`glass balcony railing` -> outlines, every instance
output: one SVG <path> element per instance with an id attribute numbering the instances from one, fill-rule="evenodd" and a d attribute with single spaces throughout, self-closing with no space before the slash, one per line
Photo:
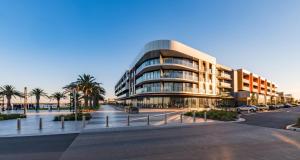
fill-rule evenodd
<path id="1" fill-rule="evenodd" d="M 148 66 L 152 65 L 156 65 L 161 63 L 160 62 L 159 58 L 155 58 L 157 59 L 151 59 L 144 62 L 136 69 L 136 73 L 138 73 L 143 69 Z"/>
<path id="2" fill-rule="evenodd" d="M 198 64 L 192 61 L 192 60 L 177 58 L 164 58 L 163 61 L 164 64 L 178 64 L 186 66 L 191 68 L 198 69 Z"/>

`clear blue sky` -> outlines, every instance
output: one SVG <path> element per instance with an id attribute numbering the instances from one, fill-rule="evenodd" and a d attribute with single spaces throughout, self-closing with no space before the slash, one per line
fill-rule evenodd
<path id="1" fill-rule="evenodd" d="M 44 88 L 48 92 L 60 91 L 61 87 L 76 79 L 79 74 L 86 73 L 94 75 L 98 81 L 102 82 L 107 91 L 107 97 L 114 96 L 113 87 L 121 75 L 132 62 L 145 43 L 152 40 L 161 39 L 174 39 L 215 56 L 218 62 L 234 68 L 242 67 L 265 77 L 277 83 L 281 90 L 300 96 L 300 62 L 300 0 L 253 0 L 249 1 L 237 0 L 209 0 L 205 1 L 197 0 L 102 0 L 42 0 L 0 0 L 0 85 L 11 84 L 21 91 L 24 86 L 31 88 L 38 87 Z"/>

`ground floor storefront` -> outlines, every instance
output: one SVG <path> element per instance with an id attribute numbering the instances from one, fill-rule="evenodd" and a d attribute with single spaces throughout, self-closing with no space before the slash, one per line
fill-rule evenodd
<path id="1" fill-rule="evenodd" d="M 223 100 L 217 97 L 201 97 L 181 96 L 144 96 L 142 97 L 137 97 L 128 99 L 120 100 L 119 103 L 126 105 L 136 106 L 140 108 L 212 108 L 217 107 L 221 105 L 223 106 L 225 105 L 232 106 L 234 105 L 233 100 L 229 99 Z"/>

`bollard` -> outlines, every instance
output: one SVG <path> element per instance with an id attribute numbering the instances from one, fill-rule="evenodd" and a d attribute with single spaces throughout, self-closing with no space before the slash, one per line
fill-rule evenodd
<path id="1" fill-rule="evenodd" d="M 42 118 L 40 118 L 39 121 L 39 129 L 42 130 L 43 126 L 42 122 Z"/>
<path id="2" fill-rule="evenodd" d="M 86 118 L 83 114 L 82 119 L 82 127 L 85 128 L 86 122 Z"/>
<path id="3" fill-rule="evenodd" d="M 150 125 L 150 117 L 148 113 L 147 118 L 147 125 Z"/>
<path id="4" fill-rule="evenodd" d="M 109 127 L 109 118 L 110 117 L 106 116 L 106 127 Z"/>
<path id="5" fill-rule="evenodd" d="M 21 130 L 21 119 L 19 117 L 17 120 L 17 130 Z"/>
<path id="6" fill-rule="evenodd" d="M 61 128 L 64 129 L 64 116 L 62 116 L 61 119 Z"/>
<path id="7" fill-rule="evenodd" d="M 164 121 L 165 119 L 165 124 L 167 124 L 167 114 L 165 112 Z"/>
<path id="8" fill-rule="evenodd" d="M 195 110 L 193 113 L 193 123 L 197 122 L 196 121 Z"/>
<path id="9" fill-rule="evenodd" d="M 180 114 L 180 122 L 183 123 L 183 114 Z"/>
<path id="10" fill-rule="evenodd" d="M 130 126 L 130 116 L 128 114 L 127 121 L 127 126 Z"/>
<path id="11" fill-rule="evenodd" d="M 204 115 L 204 119 L 206 123 L 207 120 L 207 112 L 205 110 Z"/>

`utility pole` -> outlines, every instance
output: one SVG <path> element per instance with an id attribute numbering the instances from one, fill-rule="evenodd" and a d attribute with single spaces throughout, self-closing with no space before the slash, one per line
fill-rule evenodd
<path id="1" fill-rule="evenodd" d="M 24 107 L 23 105 L 24 109 L 24 115 L 26 115 L 27 111 L 27 87 L 24 87 L 24 105 L 23 103 Z"/>

